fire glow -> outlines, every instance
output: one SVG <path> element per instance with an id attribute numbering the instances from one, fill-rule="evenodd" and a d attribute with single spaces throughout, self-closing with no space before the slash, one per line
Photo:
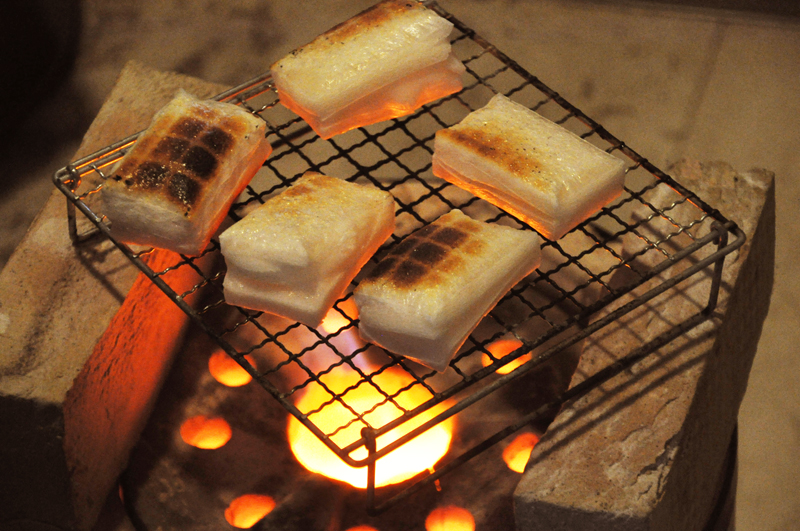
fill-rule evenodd
<path id="1" fill-rule="evenodd" d="M 540 439 L 536 434 L 530 433 L 522 433 L 515 438 L 504 450 L 502 456 L 504 461 L 511 470 L 518 473 L 523 473 L 533 449 Z"/>
<path id="2" fill-rule="evenodd" d="M 501 339 L 488 344 L 487 349 L 495 359 L 501 359 L 517 349 L 523 346 L 522 342 L 516 339 Z M 502 375 L 507 374 L 531 359 L 531 352 L 519 356 L 520 357 L 497 369 L 497 373 Z M 485 367 L 491 364 L 494 360 L 489 355 L 485 354 L 482 357 L 482 365 Z"/>
<path id="3" fill-rule="evenodd" d="M 180 435 L 185 443 L 198 448 L 205 449 L 217 449 L 223 446 L 230 440 L 232 433 L 230 426 L 223 418 L 208 418 L 201 415 L 190 418 L 184 421 L 180 428 Z"/>
<path id="4" fill-rule="evenodd" d="M 354 320 L 358 318 L 358 310 L 353 298 L 349 298 L 336 304 L 341 309 L 331 308 L 327 313 L 321 324 L 321 326 L 327 334 L 335 334 L 347 326 Z"/>
<path id="5" fill-rule="evenodd" d="M 399 370 L 389 370 L 371 377 L 375 384 L 391 397 L 398 406 L 385 399 L 384 395 L 368 382 L 361 382 L 360 374 L 349 368 L 339 368 L 321 378 L 324 384 L 341 398 L 345 403 L 374 427 L 381 427 L 404 414 L 398 407 L 408 411 L 431 399 L 430 393 L 419 384 L 396 394 L 401 390 L 411 385 L 413 381 L 409 375 Z M 454 420 L 450 418 L 440 423 L 376 461 L 376 487 L 399 483 L 433 467 L 448 451 L 454 428 Z M 294 417 L 290 416 L 288 426 L 288 437 L 292 451 L 300 463 L 309 470 L 362 489 L 367 487 L 367 467 L 353 468 L 336 455 Z M 333 434 L 330 439 L 341 448 L 360 439 L 364 423 L 338 401 L 332 401 L 331 395 L 318 384 L 308 388 L 296 405 L 301 412 L 308 413 L 326 405 L 319 411 L 308 416 L 324 433 Z M 443 403 L 411 419 L 392 431 L 377 438 L 376 442 L 378 451 L 433 417 L 449 405 Z M 350 455 L 354 460 L 367 459 L 367 450 L 362 446 Z"/>
<path id="6" fill-rule="evenodd" d="M 253 379 L 248 372 L 243 369 L 240 365 L 223 350 L 219 350 L 210 356 L 209 361 L 209 371 L 216 380 L 222 384 L 231 387 L 237 387 L 245 385 Z M 255 362 L 251 356 L 247 355 L 244 358 L 253 366 Z"/>
<path id="7" fill-rule="evenodd" d="M 234 499 L 225 511 L 224 515 L 227 522 L 234 527 L 241 528 L 250 528 L 272 511 L 275 507 L 276 503 L 272 497 L 265 495 L 251 494 L 247 494 Z"/>
<path id="8" fill-rule="evenodd" d="M 468 510 L 457 506 L 445 506 L 433 510 L 426 519 L 425 524 L 426 531 L 475 531 L 475 523 L 474 518 Z"/>

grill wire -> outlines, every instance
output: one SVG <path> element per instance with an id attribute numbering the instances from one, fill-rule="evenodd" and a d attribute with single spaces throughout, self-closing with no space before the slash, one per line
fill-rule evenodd
<path id="1" fill-rule="evenodd" d="M 268 73 L 216 97 L 239 104 L 265 120 L 274 152 L 232 208 L 229 217 L 234 221 L 295 182 L 306 171 L 311 170 L 391 191 L 396 200 L 397 230 L 364 268 L 334 307 L 346 325 L 334 334 L 258 312 L 225 305 L 221 285 L 225 275 L 216 239 L 200 257 L 182 257 L 164 270 L 152 271 L 146 262 L 153 249 L 135 250 L 115 241 L 120 249 L 258 382 L 342 459 L 354 466 L 369 467 L 368 505 L 377 513 L 395 501 L 375 509 L 374 462 L 434 424 L 467 408 L 642 303 L 714 263 L 718 278 L 723 257 L 741 245 L 744 237 L 734 224 L 624 144 L 435 3 L 428 6 L 453 23 L 452 49 L 468 70 L 463 91 L 423 107 L 415 114 L 322 140 L 297 116 L 280 106 Z M 496 93 L 505 94 L 627 162 L 626 185 L 622 197 L 587 220 L 557 242 L 544 240 L 542 267 L 510 290 L 471 334 L 444 374 L 439 374 L 374 346 L 352 340 L 359 323 L 347 311 L 353 288 L 384 254 L 410 233 L 456 207 L 478 220 L 532 230 L 504 212 L 432 175 L 430 162 L 435 131 L 458 123 L 466 114 L 483 106 Z M 56 172 L 55 183 L 67 196 L 71 237 L 79 243 L 99 232 L 109 237 L 108 220 L 97 209 L 96 195 L 111 168 L 135 141 L 135 135 Z M 416 490 L 542 414 L 597 383 L 591 381 L 471 449 L 414 486 Z M 438 416 L 388 447 L 375 450 L 375 438 L 444 403 L 447 407 Z M 314 414 L 334 403 L 350 412 L 351 420 L 325 433 L 313 422 Z M 348 402 L 348 393 L 362 385 L 374 387 L 384 400 L 366 413 L 354 410 Z M 313 411 L 299 411 L 294 405 L 299 394 L 312 387 L 324 389 L 329 399 Z M 431 399 L 412 410 L 405 409 L 396 398 L 416 385 L 425 388 Z M 358 381 L 340 393 L 332 390 L 326 379 L 343 367 L 358 374 Z M 591 320 L 601 310 L 609 311 L 617 299 L 646 283 L 652 290 L 601 319 Z M 486 347 L 501 338 L 516 338 L 524 346 L 499 360 Z M 386 371 L 399 371 L 408 376 L 408 386 L 388 393 L 379 382 Z M 698 259 L 696 265 L 667 283 L 657 276 L 689 255 Z M 372 425 L 370 414 L 386 404 L 398 409 L 398 417 L 387 425 Z M 197 280 L 187 291 L 169 285 L 173 273 L 190 270 Z M 533 350 L 534 358 L 512 373 L 501 377 L 496 370 Z M 365 428 L 360 439 L 341 441 L 337 436 L 353 426 Z M 366 459 L 354 460 L 349 454 L 364 445 L 370 450 Z M 74 212 L 77 207 L 92 224 L 87 232 Z M 245 355 L 265 355 L 270 363 L 250 363 Z M 708 308 L 713 308 L 719 279 L 710 288 Z M 185 300 L 196 293 L 203 303 L 196 309 Z M 636 241 L 633 253 L 622 246 L 622 241 Z M 614 366 L 605 371 L 611 376 L 624 367 Z M 630 364 L 646 353 L 639 352 L 628 358 Z M 611 280 L 621 276 L 627 279 L 622 285 Z M 484 368 L 480 358 L 488 356 L 490 364 Z M 729 231 L 738 239 L 726 244 Z"/>

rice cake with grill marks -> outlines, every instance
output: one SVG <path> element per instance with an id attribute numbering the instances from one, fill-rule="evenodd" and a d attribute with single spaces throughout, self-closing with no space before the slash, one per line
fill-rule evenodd
<path id="1" fill-rule="evenodd" d="M 471 113 L 459 123 L 436 133 L 432 169 L 434 174 L 484 199 L 530 225 L 548 239 L 557 240 L 621 194 L 624 186 L 625 166 L 622 160 L 600 149 L 566 129 L 502 95 L 495 95 L 486 106 Z"/>
<path id="2" fill-rule="evenodd" d="M 359 331 L 362 337 L 396 354 L 405 356 L 440 372 L 446 369 L 449 362 L 485 314 L 489 312 L 504 294 L 539 265 L 541 239 L 535 232 L 475 221 L 458 210 L 454 210 L 409 235 L 382 259 L 359 284 L 354 293 L 359 312 Z"/>
<path id="3" fill-rule="evenodd" d="M 453 54 L 449 38 L 453 24 L 415 0 L 385 0 L 340 24 L 271 65 L 271 73 L 282 104 L 303 118 L 319 136 L 326 139 L 349 130 L 409 114 L 425 104 L 461 90 L 465 67 Z"/>
<path id="4" fill-rule="evenodd" d="M 188 255 L 198 255 L 206 248 L 214 232 L 222 222 L 231 204 L 271 153 L 271 146 L 265 137 L 266 123 L 259 118 L 234 104 L 199 100 L 181 90 L 176 97 L 156 114 L 148 129 L 140 135 L 135 144 L 113 171 L 102 188 L 103 212 L 111 222 L 111 234 L 122 242 L 168 249 Z"/>

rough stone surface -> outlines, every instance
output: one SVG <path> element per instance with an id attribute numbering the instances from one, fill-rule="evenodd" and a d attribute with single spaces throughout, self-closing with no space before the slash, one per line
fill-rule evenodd
<path id="1" fill-rule="evenodd" d="M 515 512 L 519 531 L 552 530 L 703 530 L 714 506 L 718 482 L 769 302 L 774 270 L 775 221 L 773 175 L 762 170 L 739 174 L 726 164 L 682 161 L 672 171 L 675 178 L 738 223 L 748 239 L 744 246 L 726 257 L 719 303 L 712 318 L 695 327 L 587 395 L 566 405 L 532 454 L 528 467 L 515 493 Z M 573 381 L 573 385 L 699 312 L 706 305 L 711 276 L 701 272 L 590 337 Z M 708 230 L 705 222 L 694 229 L 701 234 Z M 635 242 L 626 242 L 626 251 L 635 251 Z M 651 257 L 646 254 L 640 258 L 646 266 Z M 664 279 L 676 273 L 668 269 Z M 681 216 L 681 206 L 672 214 Z"/>
<path id="2" fill-rule="evenodd" d="M 146 278 L 106 241 L 73 247 L 67 232 L 65 198 L 55 190 L 0 275 L 0 427 L 0 528 L 31 529 L 43 526 L 90 529 L 145 422 L 154 396 L 165 374 L 186 319 Z M 184 76 L 156 72 L 137 64 L 128 64 L 85 137 L 76 159 L 146 127 L 153 113 L 170 99 L 179 86 L 206 98 L 225 88 Z M 147 257 L 154 269 L 176 258 L 158 251 Z"/>

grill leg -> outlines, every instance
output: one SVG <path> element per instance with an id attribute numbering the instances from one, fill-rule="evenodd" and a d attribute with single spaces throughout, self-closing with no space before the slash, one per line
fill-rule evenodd
<path id="1" fill-rule="evenodd" d="M 710 290 L 708 305 L 703 311 L 704 315 L 709 315 L 716 308 L 720 287 L 724 261 L 726 255 L 724 254 L 715 262 L 713 271 L 712 284 Z M 715 221 L 712 225 L 712 230 L 716 231 L 717 235 L 716 242 L 719 250 L 727 246 L 728 240 L 728 231 L 720 223 Z"/>

